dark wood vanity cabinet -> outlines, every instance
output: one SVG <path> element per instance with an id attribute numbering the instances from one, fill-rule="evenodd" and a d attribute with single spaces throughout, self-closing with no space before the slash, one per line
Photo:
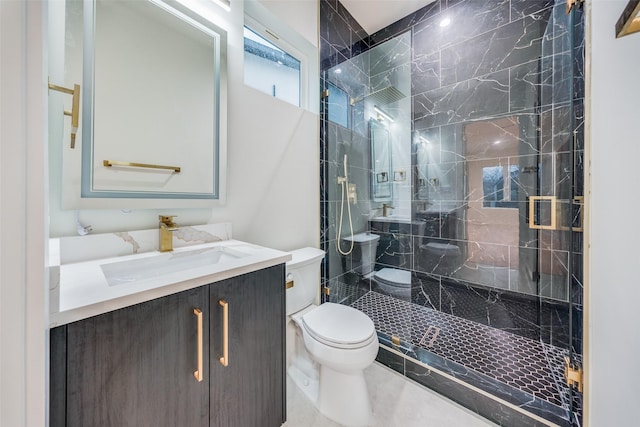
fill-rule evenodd
<path id="1" fill-rule="evenodd" d="M 212 306 L 210 321 L 211 347 L 212 355 L 209 373 L 211 394 L 211 427 L 223 426 L 260 427 L 280 426 L 285 420 L 285 343 L 283 336 L 285 326 L 284 271 L 272 268 L 263 271 L 260 276 L 246 275 L 223 281 L 210 287 L 210 299 Z M 227 305 L 228 323 L 228 333 L 227 360 L 220 360 L 224 355 L 224 332 L 225 326 L 223 303 Z"/>
<path id="2" fill-rule="evenodd" d="M 285 421 L 284 265 L 280 265 L 121 309 L 51 329 L 50 426 L 172 426 L 277 427 Z M 198 381 L 194 373 L 198 368 L 198 316 L 194 309 L 202 311 L 203 371 L 202 381 Z M 227 366 L 223 366 L 225 326 L 227 329 Z M 227 304 L 227 322 L 220 299 Z"/>
<path id="3" fill-rule="evenodd" d="M 66 325 L 66 426 L 192 426 L 204 425 L 209 413 L 208 381 L 196 382 L 193 373 L 197 368 L 197 319 L 192 309 L 197 308 L 204 312 L 208 304 L 207 287 L 202 287 L 107 313 Z"/>

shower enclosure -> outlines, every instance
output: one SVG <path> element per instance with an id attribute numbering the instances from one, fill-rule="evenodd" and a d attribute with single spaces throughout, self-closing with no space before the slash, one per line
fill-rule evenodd
<path id="1" fill-rule="evenodd" d="M 382 345 L 377 359 L 403 374 L 438 391 L 502 425 L 581 425 L 582 279 L 584 36 L 582 10 L 574 7 L 568 14 L 565 2 L 521 0 L 438 1 L 369 36 L 339 2 L 321 1 L 322 108 L 321 131 L 323 248 L 327 251 L 322 274 L 327 300 L 357 307 L 373 319 Z M 411 288 L 381 286 L 373 275 L 362 276 L 355 272 L 361 258 L 357 248 L 345 255 L 338 251 L 339 229 L 380 235 L 375 270 L 386 268 L 411 272 Z M 349 180 L 358 196 L 351 200 L 351 225 L 340 212 L 341 184 L 346 155 Z"/>

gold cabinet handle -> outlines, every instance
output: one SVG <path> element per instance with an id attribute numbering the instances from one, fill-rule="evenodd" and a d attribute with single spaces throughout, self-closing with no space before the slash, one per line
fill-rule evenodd
<path id="1" fill-rule="evenodd" d="M 200 383 L 203 379 L 203 317 L 202 312 L 199 308 L 194 308 L 192 312 L 196 315 L 197 321 L 197 363 L 198 367 L 196 371 L 193 373 L 196 380 Z"/>
<path id="2" fill-rule="evenodd" d="M 70 148 L 73 149 L 75 148 L 75 142 L 79 124 L 80 98 L 80 85 L 75 84 L 73 89 L 68 88 L 49 83 L 48 86 L 49 89 L 72 95 L 72 111 L 70 112 L 66 110 L 64 111 L 64 115 L 71 116 L 71 135 Z"/>
<path id="3" fill-rule="evenodd" d="M 229 360 L 228 349 L 229 351 L 229 316 L 228 303 L 224 300 L 219 300 L 220 307 L 221 305 L 223 309 L 223 355 L 219 358 L 219 362 L 224 366 L 228 366 Z"/>

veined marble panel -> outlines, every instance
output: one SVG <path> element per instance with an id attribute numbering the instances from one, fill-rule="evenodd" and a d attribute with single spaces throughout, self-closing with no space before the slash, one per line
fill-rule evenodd
<path id="1" fill-rule="evenodd" d="M 446 124 L 464 122 L 483 117 L 491 117 L 508 111 L 509 105 L 509 73 L 507 69 L 495 73 L 463 81 L 452 85 L 429 91 L 413 97 L 414 130 L 424 129 Z"/>
<path id="2" fill-rule="evenodd" d="M 510 23 L 509 0 L 464 0 L 450 6 L 439 14 L 433 16 L 414 26 L 414 57 L 417 58 L 423 55 L 428 55 L 458 43 L 465 42 L 477 36 Z M 446 19 L 450 23 L 445 25 Z"/>
<path id="3" fill-rule="evenodd" d="M 397 21 L 389 26 L 382 29 L 371 35 L 368 39 L 371 46 L 379 44 L 430 18 L 437 15 L 441 9 L 441 4 L 446 0 L 435 0 L 434 2 L 427 5 L 415 12 Z"/>
<path id="4" fill-rule="evenodd" d="M 441 72 L 440 59 L 440 52 L 435 52 L 433 53 L 419 56 L 412 61 L 412 74 L 411 83 L 412 87 L 411 94 L 416 95 L 431 90 L 436 89 L 440 87 Z"/>
<path id="5" fill-rule="evenodd" d="M 50 252 L 59 254 L 58 264 L 52 261 L 52 265 L 65 264 L 105 258 L 137 254 L 148 252 L 157 251 L 159 247 L 159 229 L 154 229 L 129 231 L 65 237 L 50 240 Z M 173 232 L 173 242 L 174 248 L 184 247 L 199 244 L 210 243 L 232 239 L 232 223 L 219 223 L 188 226 L 183 226 Z"/>
<path id="6" fill-rule="evenodd" d="M 451 46 L 442 51 L 442 84 L 447 85 L 501 70 L 542 57 L 542 43 L 547 22 L 544 16 L 527 16 L 523 19 L 516 21 L 490 32 Z"/>
<path id="7" fill-rule="evenodd" d="M 320 23 L 320 37 L 335 50 L 343 53 L 349 50 L 352 43 L 351 36 L 351 29 L 348 23 L 338 12 L 328 1 L 320 1 L 320 12 L 323 17 Z"/>
<path id="8" fill-rule="evenodd" d="M 552 0 L 511 0 L 511 19 L 516 20 L 520 19 L 527 15 L 533 14 L 535 13 L 553 6 L 556 1 Z M 564 0 L 560 2 L 564 7 L 565 3 Z"/>

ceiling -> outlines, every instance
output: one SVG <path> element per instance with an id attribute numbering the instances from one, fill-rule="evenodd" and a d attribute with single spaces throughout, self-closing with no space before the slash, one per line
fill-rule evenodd
<path id="1" fill-rule="evenodd" d="M 367 33 L 372 34 L 406 16 L 435 1 L 436 0 L 340 0 L 340 1 Z"/>

